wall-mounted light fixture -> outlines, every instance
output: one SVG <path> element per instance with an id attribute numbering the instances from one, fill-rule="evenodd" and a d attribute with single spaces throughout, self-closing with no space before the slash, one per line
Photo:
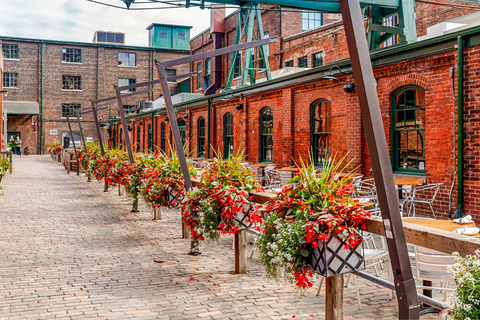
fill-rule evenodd
<path id="1" fill-rule="evenodd" d="M 142 125 L 143 123 L 143 121 L 139 122 L 139 125 Z"/>
<path id="2" fill-rule="evenodd" d="M 188 117 L 188 114 L 184 114 L 183 117 L 184 119 L 188 119 L 189 115 Z"/>
<path id="3" fill-rule="evenodd" d="M 355 89 L 355 84 L 353 83 L 349 83 L 347 84 L 343 87 L 343 88 L 346 93 L 350 93 L 354 91 Z"/>
<path id="4" fill-rule="evenodd" d="M 324 76 L 323 79 L 327 79 L 331 81 L 335 81 L 339 80 L 333 75 L 333 69 L 336 68 L 337 68 L 340 73 L 338 74 L 345 74 L 342 71 L 339 66 L 335 65 L 331 67 L 330 68 L 329 74 Z"/>
<path id="5" fill-rule="evenodd" d="M 127 125 L 127 127 L 128 131 L 132 131 L 134 129 L 129 125 Z"/>
<path id="6" fill-rule="evenodd" d="M 165 117 L 164 121 L 167 122 L 169 122 L 169 118 L 167 117 Z"/>
<path id="7" fill-rule="evenodd" d="M 238 104 L 236 106 L 237 111 L 238 110 L 242 110 L 244 106 L 244 104 L 242 103 Z"/>

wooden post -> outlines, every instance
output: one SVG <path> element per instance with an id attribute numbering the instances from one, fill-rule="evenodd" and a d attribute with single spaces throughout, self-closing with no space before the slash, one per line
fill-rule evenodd
<path id="1" fill-rule="evenodd" d="M 13 162 L 13 152 L 10 152 L 9 154 L 10 166 L 9 173 L 12 174 Z"/>
<path id="2" fill-rule="evenodd" d="M 73 154 L 69 153 L 68 154 L 65 158 L 65 162 L 66 166 L 67 174 L 70 174 L 71 168 L 72 155 Z"/>
<path id="3" fill-rule="evenodd" d="M 343 294 L 344 280 L 343 275 L 337 275 L 339 276 L 329 277 L 326 278 L 325 311 L 325 320 L 344 320 L 343 303 Z"/>
<path id="4" fill-rule="evenodd" d="M 153 219 L 154 221 L 159 220 L 161 220 L 162 219 L 161 214 L 161 208 L 159 207 L 153 207 L 154 218 Z"/>
<path id="5" fill-rule="evenodd" d="M 118 184 L 118 194 L 119 196 L 123 196 L 122 185 L 120 184 Z"/>
<path id="6" fill-rule="evenodd" d="M 235 241 L 234 239 L 235 247 L 235 274 L 243 274 L 247 273 L 246 256 L 246 249 L 247 243 L 246 230 L 239 230 L 235 235 Z"/>

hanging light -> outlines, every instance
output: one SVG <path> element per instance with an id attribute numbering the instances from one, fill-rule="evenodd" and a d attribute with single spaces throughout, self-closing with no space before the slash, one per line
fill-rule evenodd
<path id="1" fill-rule="evenodd" d="M 337 81 L 338 79 L 334 76 L 332 70 L 334 69 L 332 68 L 337 68 L 340 73 L 340 74 L 344 74 L 344 71 L 343 73 L 339 66 L 335 65 L 331 67 L 328 75 L 324 76 L 323 79 L 327 79 L 331 81 Z"/>

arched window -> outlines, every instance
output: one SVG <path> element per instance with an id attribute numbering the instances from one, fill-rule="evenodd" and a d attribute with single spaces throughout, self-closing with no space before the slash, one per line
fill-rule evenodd
<path id="1" fill-rule="evenodd" d="M 204 117 L 200 117 L 197 122 L 197 151 L 198 149 L 197 156 L 200 157 L 205 157 L 205 119 Z"/>
<path id="2" fill-rule="evenodd" d="M 119 149 L 122 150 L 123 148 L 123 130 L 121 127 L 119 130 Z"/>
<path id="3" fill-rule="evenodd" d="M 409 86 L 401 88 L 393 93 L 392 98 L 392 158 L 392 164 L 393 170 L 399 172 L 424 173 L 426 165 L 425 160 L 425 90 L 417 86 Z"/>
<path id="4" fill-rule="evenodd" d="M 224 146 L 224 158 L 231 158 L 233 154 L 234 142 L 233 114 L 229 112 L 224 115 L 223 120 L 223 130 L 224 138 L 223 136 Z"/>
<path id="5" fill-rule="evenodd" d="M 260 161 L 265 162 L 269 162 L 273 161 L 273 110 L 268 107 L 264 107 L 260 112 Z"/>
<path id="6" fill-rule="evenodd" d="M 161 136 L 160 141 L 161 139 L 160 147 L 163 152 L 166 152 L 166 138 L 165 134 L 166 128 L 166 123 L 164 122 L 162 122 L 160 132 Z"/>
<path id="7" fill-rule="evenodd" d="M 148 126 L 148 151 L 150 154 L 153 150 L 153 143 L 152 126 L 150 123 Z"/>
<path id="8" fill-rule="evenodd" d="M 321 99 L 314 102 L 311 107 L 311 140 L 314 163 L 314 165 L 322 165 L 323 161 L 331 156 L 330 136 L 331 138 L 331 104 L 329 100 Z"/>
<path id="9" fill-rule="evenodd" d="M 184 119 L 179 119 L 177 120 L 178 128 L 179 130 L 182 143 L 182 144 L 185 148 L 186 138 L 186 124 Z"/>
<path id="10" fill-rule="evenodd" d="M 137 141 L 136 152 L 140 152 L 141 136 L 141 132 L 140 125 L 137 125 Z"/>

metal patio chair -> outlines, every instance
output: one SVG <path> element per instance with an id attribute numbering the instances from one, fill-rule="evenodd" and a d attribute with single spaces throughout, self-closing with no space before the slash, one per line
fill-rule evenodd
<path id="1" fill-rule="evenodd" d="M 419 246 L 415 246 L 415 254 L 416 280 L 429 281 L 437 283 L 441 283 L 439 287 L 422 285 L 417 285 L 416 289 L 433 290 L 440 290 L 444 295 L 444 303 L 447 299 L 447 291 L 454 291 L 454 288 L 449 288 L 448 285 L 454 281 L 451 275 L 447 271 L 447 267 L 452 266 L 455 262 L 453 255 Z"/>
<path id="2" fill-rule="evenodd" d="M 437 219 L 432 204 L 435 200 L 440 188 L 444 183 L 438 183 L 436 184 L 430 184 L 418 186 L 413 189 L 410 196 L 406 199 L 405 203 L 408 209 L 408 216 L 410 216 L 411 211 L 413 208 L 413 217 L 415 217 L 415 209 L 416 204 L 424 203 L 429 205 L 433 215 L 434 219 Z"/>

